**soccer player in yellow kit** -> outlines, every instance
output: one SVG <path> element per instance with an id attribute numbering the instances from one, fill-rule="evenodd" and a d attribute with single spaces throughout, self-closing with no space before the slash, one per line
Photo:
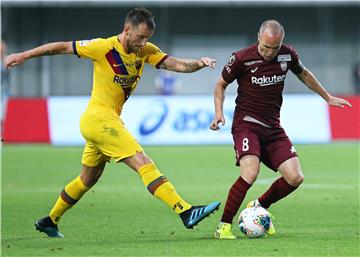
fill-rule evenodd
<path id="1" fill-rule="evenodd" d="M 90 101 L 85 112 L 81 117 L 80 126 L 81 132 L 86 141 L 82 158 L 82 170 L 79 176 L 66 185 L 48 216 L 38 220 L 35 224 L 36 229 L 45 233 L 50 237 L 64 237 L 58 230 L 58 224 L 60 219 L 66 211 L 79 201 L 82 196 L 94 185 L 102 174 L 106 163 L 112 159 L 118 162 L 123 162 L 137 172 L 149 192 L 165 203 L 179 215 L 186 228 L 191 228 L 219 208 L 220 203 L 216 202 L 203 206 L 193 206 L 180 197 L 176 192 L 173 186 L 144 152 L 142 148 L 128 131 L 119 117 L 121 113 L 123 105 L 136 87 L 142 74 L 145 62 L 155 67 L 178 72 L 194 72 L 205 67 L 214 68 L 215 60 L 208 57 L 203 57 L 198 60 L 175 58 L 164 53 L 152 43 L 148 42 L 155 29 L 154 17 L 146 8 L 136 8 L 129 11 L 126 17 L 123 30 L 119 35 L 104 39 L 100 38 L 91 40 L 49 43 L 27 51 L 10 55 L 7 59 L 5 64 L 7 68 L 16 66 L 31 58 L 45 55 L 68 54 L 75 54 L 80 57 L 89 58 L 93 61 L 93 87 Z"/>

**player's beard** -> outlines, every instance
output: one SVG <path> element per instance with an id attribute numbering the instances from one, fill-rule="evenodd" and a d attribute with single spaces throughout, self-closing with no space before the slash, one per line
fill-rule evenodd
<path id="1" fill-rule="evenodd" d="M 128 53 L 137 53 L 139 51 L 139 47 L 136 46 L 131 44 L 132 43 L 128 41 L 127 44 Z"/>

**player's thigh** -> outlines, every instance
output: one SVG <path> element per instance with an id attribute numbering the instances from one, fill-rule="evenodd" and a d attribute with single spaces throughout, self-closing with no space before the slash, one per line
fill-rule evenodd
<path id="1" fill-rule="evenodd" d="M 250 127 L 254 125 L 252 124 L 248 124 L 244 122 L 244 125 L 238 130 L 233 132 L 234 148 L 236 156 L 236 165 L 238 166 L 240 165 L 240 161 L 243 156 L 250 155 L 254 155 L 260 158 L 260 154 L 261 148 L 260 143 L 260 139 L 257 132 Z"/>
<path id="2" fill-rule="evenodd" d="M 120 120 L 111 120 L 104 123 L 103 128 L 101 141 L 97 145 L 97 146 L 103 154 L 112 158 L 117 162 L 129 157 L 134 156 L 138 153 L 142 153 L 144 151 L 140 145 L 136 140 L 121 122 Z"/>
<path id="3" fill-rule="evenodd" d="M 280 165 L 287 160 L 297 156 L 296 151 L 292 143 L 282 128 L 274 128 L 272 129 L 267 129 L 265 134 L 266 142 L 262 148 L 261 153 L 261 161 L 272 170 L 277 171 Z"/>
<path id="4" fill-rule="evenodd" d="M 87 141 L 85 144 L 85 145 L 82 156 L 82 161 L 83 166 L 90 167 L 96 167 L 102 164 L 103 163 L 109 162 L 111 159 L 111 157 L 110 156 L 106 156 L 105 154 L 101 152 L 101 150 L 96 147 L 96 145 L 91 142 Z"/>
<path id="5" fill-rule="evenodd" d="M 260 149 L 261 151 L 260 139 L 256 131 L 257 130 L 252 129 L 253 124 L 249 124 L 245 123 L 241 130 L 235 131 L 233 133 L 234 146 L 236 157 L 236 165 L 240 167 L 240 174 L 247 182 L 251 184 L 255 181 L 259 171 L 260 163 Z"/>
<path id="6" fill-rule="evenodd" d="M 118 162 L 125 158 L 136 155 L 137 152 L 143 152 L 142 148 L 120 120 L 114 119 L 115 120 L 103 119 L 86 114 L 81 117 L 80 126 L 81 132 L 86 141 L 86 145 L 84 150 L 82 163 L 87 166 L 94 167 L 105 161 L 109 161 L 113 159 Z"/>

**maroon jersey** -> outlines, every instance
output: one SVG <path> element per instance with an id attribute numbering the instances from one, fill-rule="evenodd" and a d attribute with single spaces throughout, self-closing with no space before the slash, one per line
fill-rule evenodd
<path id="1" fill-rule="evenodd" d="M 232 83 L 236 79 L 238 84 L 235 113 L 234 112 L 233 130 L 236 128 L 238 121 L 247 115 L 271 127 L 280 127 L 280 110 L 282 103 L 282 94 L 286 75 L 289 69 L 296 74 L 300 73 L 304 69 L 295 50 L 290 46 L 286 45 L 282 45 L 277 56 L 273 59 L 267 62 L 258 52 L 258 43 L 236 52 L 231 56 L 229 61 L 224 67 L 222 74 L 223 79 L 228 83 Z"/>

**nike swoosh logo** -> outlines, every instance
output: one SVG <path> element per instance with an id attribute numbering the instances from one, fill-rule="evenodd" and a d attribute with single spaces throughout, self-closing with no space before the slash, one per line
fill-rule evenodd
<path id="1" fill-rule="evenodd" d="M 253 68 L 255 69 L 251 69 L 251 73 L 253 73 L 257 71 L 258 69 L 258 67 Z"/>
<path id="2" fill-rule="evenodd" d="M 113 67 L 117 67 L 122 66 L 125 64 L 113 64 Z"/>

